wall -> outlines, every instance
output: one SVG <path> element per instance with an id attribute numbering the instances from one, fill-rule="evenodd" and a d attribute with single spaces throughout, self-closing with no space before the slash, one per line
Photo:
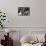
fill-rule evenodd
<path id="1" fill-rule="evenodd" d="M 28 16 L 18 16 L 18 7 L 23 6 L 29 6 L 31 9 L 31 2 L 30 4 L 31 0 L 26 1 L 28 0 L 0 0 L 0 8 L 1 10 L 6 12 L 7 17 L 8 21 L 6 25 L 8 27 L 46 27 L 46 7 L 45 3 L 46 5 L 46 0 L 32 0 L 32 15 Z"/>
<path id="2" fill-rule="evenodd" d="M 31 8 L 33 8 L 32 21 L 33 26 L 38 26 L 43 27 L 41 26 L 45 27 L 44 26 L 46 27 L 46 23 L 45 25 L 46 21 L 45 23 L 46 17 L 46 5 L 45 7 L 46 2 L 45 4 L 46 0 L 33 0 L 33 7 Z"/>

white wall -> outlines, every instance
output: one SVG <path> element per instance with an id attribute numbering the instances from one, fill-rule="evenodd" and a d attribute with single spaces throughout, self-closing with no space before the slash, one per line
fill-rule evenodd
<path id="1" fill-rule="evenodd" d="M 0 0 L 0 9 L 6 12 L 6 13 L 8 20 L 7 24 L 5 25 L 8 27 L 46 27 L 46 7 L 45 3 L 46 5 L 46 0 L 32 0 L 32 15 L 28 16 L 18 16 L 18 7 L 22 6 L 21 7 L 27 6 L 31 7 L 31 2 L 30 4 L 31 0 Z"/>
<path id="2" fill-rule="evenodd" d="M 33 12 L 32 17 L 32 26 L 38 26 L 43 27 L 41 26 L 46 27 L 46 4 L 45 6 L 46 2 L 45 4 L 46 0 L 33 0 L 32 11 Z"/>

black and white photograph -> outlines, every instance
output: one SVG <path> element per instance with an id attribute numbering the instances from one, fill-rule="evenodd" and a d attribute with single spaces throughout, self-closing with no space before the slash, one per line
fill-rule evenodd
<path id="1" fill-rule="evenodd" d="M 18 7 L 18 16 L 30 16 L 30 7 Z"/>

